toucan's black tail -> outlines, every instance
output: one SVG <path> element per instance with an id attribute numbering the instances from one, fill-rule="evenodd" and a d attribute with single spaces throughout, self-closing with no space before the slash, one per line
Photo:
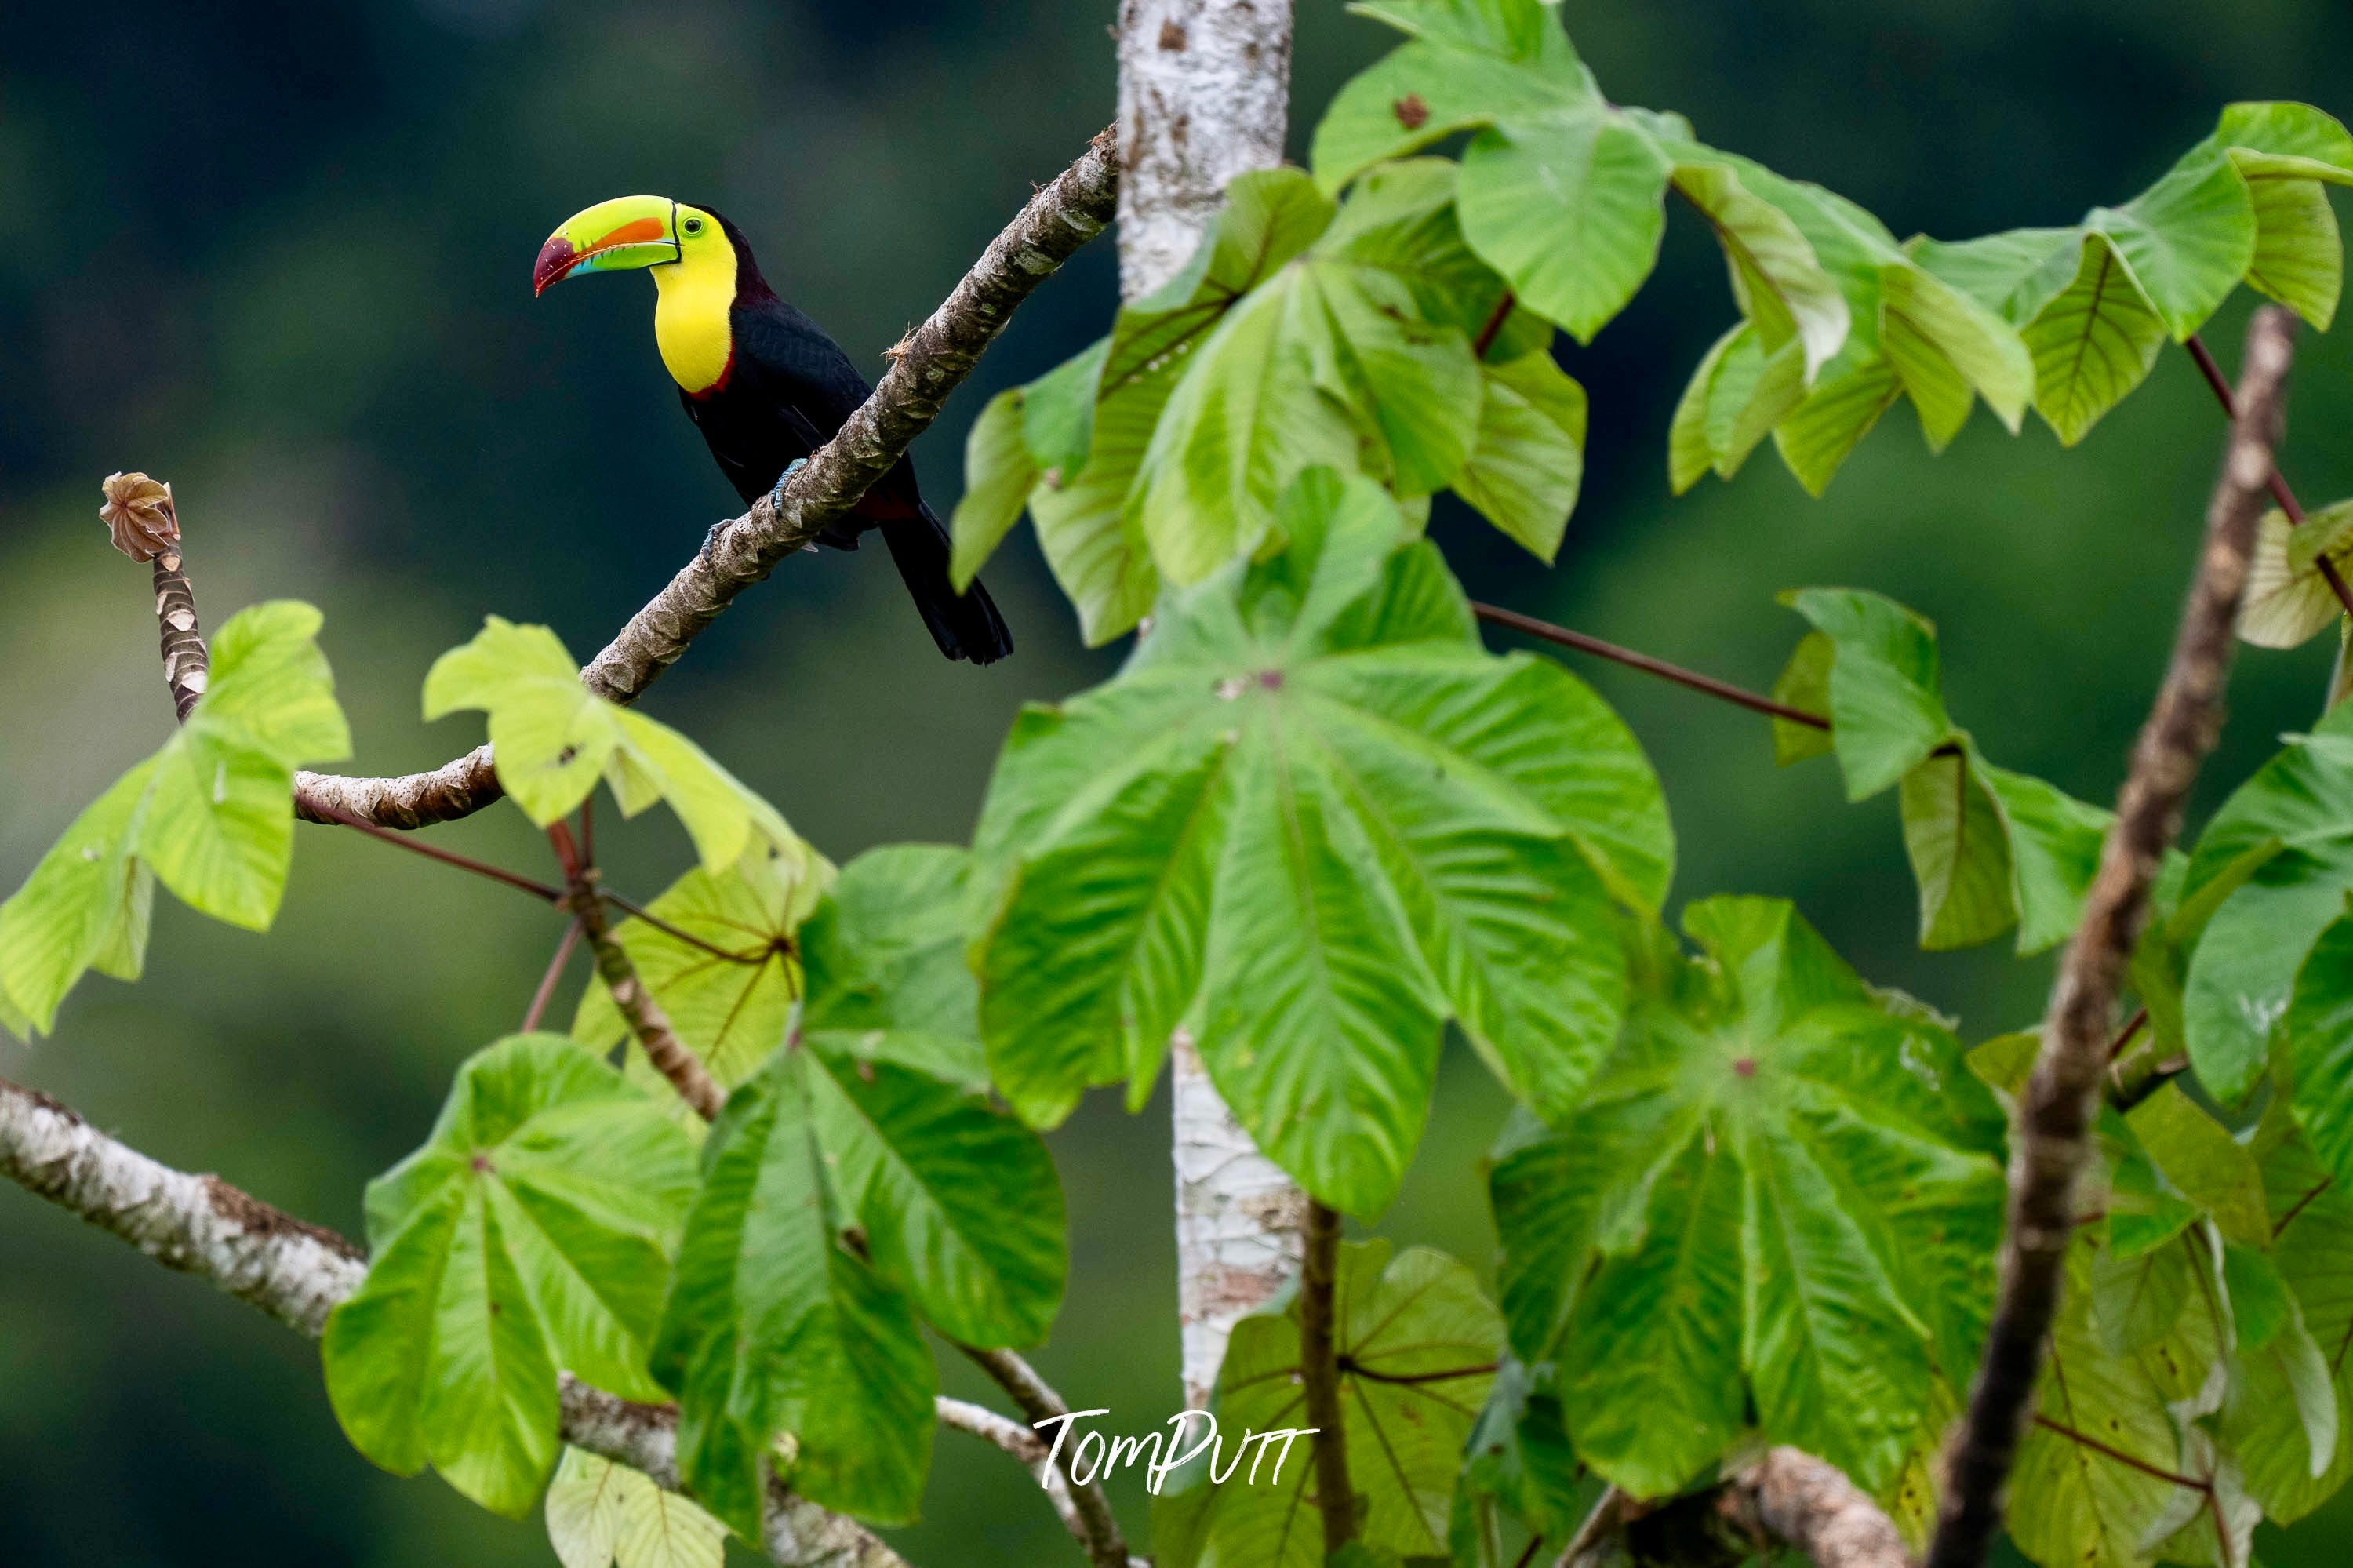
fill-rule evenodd
<path id="1" fill-rule="evenodd" d="M 926 505 L 920 517 L 897 519 L 881 524 L 881 534 L 907 588 L 942 653 L 952 660 L 968 660 L 976 664 L 989 664 L 1014 651 L 1010 634 L 984 586 L 977 579 L 960 596 L 948 577 L 952 541 L 946 528 Z"/>

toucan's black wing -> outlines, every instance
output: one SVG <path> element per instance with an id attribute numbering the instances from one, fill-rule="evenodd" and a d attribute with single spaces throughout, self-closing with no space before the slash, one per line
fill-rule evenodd
<path id="1" fill-rule="evenodd" d="M 737 303 L 731 317 L 733 354 L 726 377 L 717 389 L 699 397 L 681 392 L 681 400 L 727 477 L 747 504 L 768 493 L 789 464 L 830 440 L 872 390 L 840 347 L 806 315 L 771 294 Z M 948 577 L 949 539 L 945 528 L 922 500 L 912 462 L 903 457 L 861 501 L 851 515 L 827 525 L 819 541 L 844 549 L 856 549 L 859 533 L 878 526 L 936 643 L 947 657 L 988 663 L 1012 651 L 1009 633 L 981 584 L 958 595 Z"/>

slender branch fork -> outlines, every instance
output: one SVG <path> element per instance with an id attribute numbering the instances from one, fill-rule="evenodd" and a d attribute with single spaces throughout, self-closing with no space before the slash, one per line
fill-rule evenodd
<path id="1" fill-rule="evenodd" d="M 2074 1186 L 2090 1156 L 2089 1127 L 2107 1064 L 2116 1001 L 2147 914 L 2148 892 L 2163 852 L 2178 834 L 2183 800 L 2216 736 L 2259 517 L 2272 481 L 2293 343 L 2293 317 L 2266 306 L 2250 323 L 2229 444 L 2207 515 L 2205 535 L 2168 671 L 2137 746 L 2081 923 L 2061 962 L 2034 1072 L 2021 1099 L 2009 1179 L 2010 1199 L 1996 1311 L 1964 1425 L 1953 1446 L 1943 1503 L 1926 1568 L 1980 1568 L 2001 1520 L 2001 1495 L 2032 1404 L 2047 1335 L 2063 1287 L 2063 1262 L 2074 1228 Z"/>

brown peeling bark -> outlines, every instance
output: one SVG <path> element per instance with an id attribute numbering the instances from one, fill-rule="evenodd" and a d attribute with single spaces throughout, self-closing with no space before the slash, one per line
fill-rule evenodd
<path id="1" fill-rule="evenodd" d="M 182 547 L 176 540 L 162 548 L 153 558 L 153 577 L 163 664 L 178 718 L 184 723 L 207 687 L 209 672 L 208 651 L 201 632 L 191 585 L 184 568 Z"/>
<path id="2" fill-rule="evenodd" d="M 2033 1399 L 2045 1340 L 2063 1289 L 2064 1255 L 2073 1229 L 2075 1182 L 2091 1157 L 2089 1131 L 2105 1071 L 2116 996 L 2146 917 L 2147 895 L 2163 852 L 2178 835 L 2183 800 L 2217 736 L 2254 536 L 2272 475 L 2293 344 L 2293 317 L 2266 306 L 2250 322 L 2230 441 L 2208 512 L 2204 541 L 2166 677 L 2138 741 L 2081 925 L 2067 948 L 2052 994 L 2035 1071 L 2021 1099 L 2010 1172 L 2010 1203 L 1997 1310 L 1964 1426 L 1955 1445 L 1929 1568 L 1979 1568 L 2001 1522 L 2003 1491 Z"/>
<path id="3" fill-rule="evenodd" d="M 727 1097 L 699 1056 L 680 1040 L 664 1009 L 642 982 L 626 949 L 611 932 L 609 916 L 598 893 L 596 869 L 585 863 L 566 826 L 561 821 L 550 826 L 549 836 L 565 873 L 569 892 L 568 903 L 614 1005 L 651 1064 L 705 1122 L 714 1120 Z"/>
<path id="4" fill-rule="evenodd" d="M 1299 1309 L 1301 1356 L 1300 1380 L 1306 1417 L 1314 1430 L 1312 1451 L 1316 1478 L 1316 1491 L 1326 1556 L 1336 1553 L 1356 1536 L 1356 1502 L 1348 1467 L 1341 1398 L 1335 1300 L 1341 1221 L 1337 1212 L 1311 1200 L 1306 1224 Z"/>

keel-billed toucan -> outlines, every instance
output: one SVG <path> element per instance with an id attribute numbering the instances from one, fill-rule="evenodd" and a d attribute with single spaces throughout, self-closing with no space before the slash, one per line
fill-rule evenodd
<path id="1" fill-rule="evenodd" d="M 746 504 L 771 492 L 793 464 L 832 438 L 871 391 L 843 350 L 807 316 L 777 296 L 763 278 L 742 231 L 714 211 L 663 197 L 638 196 L 611 199 L 580 212 L 559 228 L 540 251 L 534 271 L 535 293 L 575 272 L 649 268 L 658 285 L 656 335 L 660 355 L 720 468 Z M 1011 652 L 1011 637 L 984 588 L 976 580 L 960 596 L 950 583 L 950 535 L 921 497 L 913 463 L 903 456 L 847 516 L 827 526 L 818 542 L 851 551 L 864 530 L 878 527 L 935 641 L 947 657 L 987 664 Z"/>

